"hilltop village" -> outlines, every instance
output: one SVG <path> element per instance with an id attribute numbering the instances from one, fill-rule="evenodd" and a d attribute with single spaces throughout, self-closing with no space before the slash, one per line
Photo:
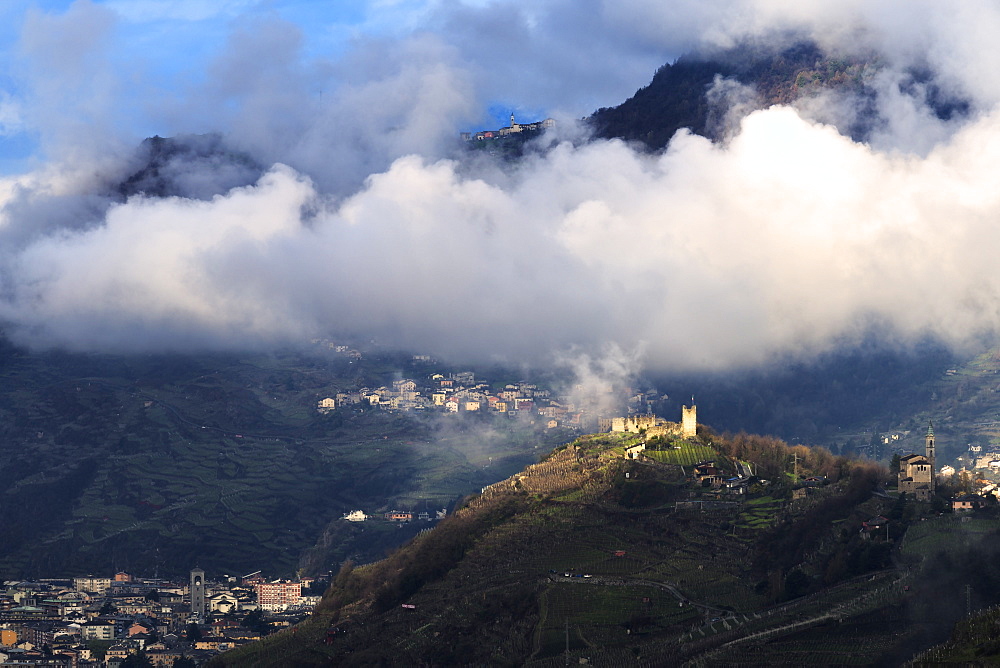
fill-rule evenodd
<path id="1" fill-rule="evenodd" d="M 460 133 L 461 139 L 465 141 L 481 141 L 499 139 L 511 136 L 516 136 L 522 133 L 538 132 L 555 126 L 555 120 L 551 118 L 547 118 L 543 120 L 525 124 L 516 123 L 515 116 L 512 112 L 510 118 L 510 125 L 501 128 L 497 130 L 483 130 L 475 132 L 466 132 Z"/>
<path id="2" fill-rule="evenodd" d="M 329 581 L 306 578 L 294 580 L 267 580 L 259 571 L 240 577 L 224 576 L 216 581 L 206 579 L 205 571 L 195 568 L 187 581 L 139 578 L 123 571 L 113 575 L 7 582 L 0 590 L 0 665 L 38 665 L 77 668 L 120 665 L 130 659 L 144 658 L 149 663 L 132 663 L 127 665 L 195 666 L 222 652 L 253 641 L 303 620 L 320 599 Z"/>
<path id="3" fill-rule="evenodd" d="M 568 394 L 558 394 L 527 381 L 495 385 L 480 378 L 472 371 L 445 373 L 432 371 L 422 378 L 400 378 L 380 387 L 362 387 L 348 391 L 338 391 L 318 399 L 316 409 L 321 413 L 328 413 L 341 408 L 363 405 L 388 411 L 413 412 L 436 412 L 444 414 L 486 413 L 513 418 L 520 418 L 545 429 L 565 428 L 580 433 L 611 430 L 610 416 L 605 415 L 606 406 L 616 404 L 615 396 L 627 396 L 627 411 L 631 414 L 647 412 L 651 402 L 668 398 L 655 392 L 639 392 L 626 388 L 616 388 L 609 384 L 588 388 L 578 385 L 570 388 Z M 362 354 L 348 346 L 330 343 L 331 350 L 354 359 L 360 359 Z M 413 360 L 431 365 L 433 361 L 429 356 L 417 355 Z"/>
<path id="4" fill-rule="evenodd" d="M 529 415 L 545 418 L 547 429 L 562 426 L 578 428 L 585 424 L 588 412 L 565 398 L 553 397 L 549 391 L 527 382 L 512 383 L 495 390 L 489 383 L 477 382 L 472 371 L 446 375 L 435 373 L 419 383 L 415 380 L 406 378 L 393 381 L 391 385 L 374 388 L 361 388 L 352 392 L 339 392 L 330 397 L 325 397 L 317 402 L 317 411 L 328 412 L 342 407 L 363 404 L 390 411 L 420 411 L 435 410 L 439 412 L 455 414 L 461 413 L 486 412 L 514 417 Z"/>

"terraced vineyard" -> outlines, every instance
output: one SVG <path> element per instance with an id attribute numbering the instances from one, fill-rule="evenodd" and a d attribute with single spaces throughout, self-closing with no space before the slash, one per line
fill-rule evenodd
<path id="1" fill-rule="evenodd" d="M 692 466 L 701 462 L 718 457 L 718 453 L 710 447 L 702 444 L 680 441 L 675 443 L 669 449 L 661 450 L 647 450 L 642 453 L 651 459 L 662 463 L 683 466 Z"/>
<path id="2" fill-rule="evenodd" d="M 742 529 L 762 529 L 773 527 L 777 520 L 778 514 L 787 503 L 781 499 L 775 499 L 769 496 L 763 496 L 748 500 L 743 506 L 736 526 Z"/>

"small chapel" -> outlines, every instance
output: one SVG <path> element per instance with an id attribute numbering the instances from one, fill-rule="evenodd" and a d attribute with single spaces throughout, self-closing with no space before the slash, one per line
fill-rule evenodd
<path id="1" fill-rule="evenodd" d="M 902 457 L 899 462 L 898 481 L 898 492 L 909 494 L 920 500 L 930 500 L 934 493 L 935 485 L 935 442 L 932 423 L 929 424 L 925 440 L 925 451 L 924 455 L 912 454 Z"/>

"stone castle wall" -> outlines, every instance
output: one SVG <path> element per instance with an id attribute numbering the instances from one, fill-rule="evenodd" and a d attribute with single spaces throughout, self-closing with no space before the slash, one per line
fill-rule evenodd
<path id="1" fill-rule="evenodd" d="M 642 430 L 647 430 L 657 425 L 658 418 L 651 415 L 641 415 L 637 416 L 612 418 L 610 431 L 615 432 L 636 433 Z"/>
<path id="2" fill-rule="evenodd" d="M 697 431 L 696 406 L 692 405 L 691 407 L 682 407 L 682 419 L 680 423 L 667 421 L 661 418 L 651 415 L 641 415 L 625 417 L 616 417 L 608 421 L 602 421 L 601 425 L 611 432 L 626 433 L 636 433 L 643 431 L 647 437 L 662 436 L 679 436 L 683 438 L 695 438 Z"/>

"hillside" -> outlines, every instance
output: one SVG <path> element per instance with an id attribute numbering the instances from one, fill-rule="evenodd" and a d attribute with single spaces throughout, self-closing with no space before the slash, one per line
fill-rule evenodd
<path id="1" fill-rule="evenodd" d="M 357 360 L 319 353 L 231 356 L 99 356 L 29 353 L 6 345 L 0 349 L 0 515 L 0 579 L 73 575 L 126 569 L 151 575 L 184 573 L 197 563 L 214 573 L 265 570 L 270 573 L 321 572 L 348 557 L 375 559 L 419 530 L 384 524 L 363 529 L 338 520 L 344 512 L 361 507 L 369 512 L 395 507 L 437 510 L 532 461 L 537 439 L 526 440 L 516 420 L 493 426 L 460 419 L 443 424 L 432 419 L 360 408 L 323 415 L 316 411 L 316 400 L 340 389 L 389 382 L 401 372 L 415 372 L 405 356 L 373 355 Z"/>
<path id="2" fill-rule="evenodd" d="M 1000 528 L 998 518 L 988 513 L 969 525 L 947 514 L 932 522 L 915 522 L 931 508 L 876 491 L 885 471 L 831 456 L 823 450 L 789 447 L 773 439 L 745 436 L 719 438 L 705 431 L 698 442 L 651 443 L 645 459 L 629 460 L 623 454 L 639 437 L 604 435 L 582 437 L 534 466 L 472 498 L 456 515 L 384 560 L 365 566 L 345 565 L 312 618 L 292 631 L 220 656 L 214 665 L 451 665 L 455 663 L 554 666 L 582 659 L 598 665 L 676 665 L 680 664 L 823 665 L 847 661 L 894 664 L 945 638 L 961 612 L 946 605 L 940 594 L 968 572 L 953 574 L 943 565 Z M 693 464 L 709 458 L 729 473 L 749 461 L 757 474 L 743 495 L 715 491 L 692 480 Z M 996 591 L 979 587 L 975 606 L 996 603 Z M 863 523 L 879 515 L 890 519 L 872 531 L 862 531 Z"/>
<path id="3" fill-rule="evenodd" d="M 757 108 L 765 108 L 774 104 L 791 104 L 800 98 L 831 90 L 864 97 L 871 78 L 878 68 L 877 62 L 856 56 L 835 58 L 823 54 L 814 44 L 802 42 L 778 51 L 746 44 L 721 52 L 687 55 L 660 68 L 648 85 L 640 89 L 630 98 L 616 107 L 599 109 L 588 119 L 597 136 L 604 138 L 618 138 L 642 143 L 651 150 L 663 149 L 677 130 L 688 127 L 692 132 L 714 139 L 721 139 L 725 131 L 725 106 L 734 100 L 713 97 L 710 90 L 717 79 L 726 79 L 750 87 L 754 96 L 739 101 Z M 852 126 L 840 130 L 857 138 L 863 138 L 872 119 L 862 117 Z"/>
<path id="4" fill-rule="evenodd" d="M 337 390 L 383 384 L 401 376 L 424 377 L 430 372 L 401 354 L 368 355 L 356 362 L 339 355 L 291 353 L 269 355 L 137 356 L 39 354 L 0 346 L 0 480 L 3 506 L 11 511 L 0 516 L 0 575 L 12 579 L 128 569 L 151 574 L 184 573 L 194 559 L 211 572 L 267 570 L 274 573 L 322 572 L 349 557 L 369 562 L 412 535 L 418 528 L 374 524 L 366 528 L 339 521 L 341 514 L 352 509 L 439 508 L 536 460 L 538 453 L 567 438 L 559 429 L 542 437 L 510 420 L 439 419 L 434 416 L 348 409 L 321 416 L 315 409 L 317 399 Z M 985 354 L 964 367 L 938 349 L 914 359 L 886 353 L 840 355 L 813 366 L 790 366 L 779 372 L 748 377 L 657 379 L 657 386 L 672 396 L 652 406 L 659 415 L 677 415 L 679 398 L 696 392 L 702 413 L 721 429 L 751 428 L 806 442 L 842 446 L 846 440 L 865 441 L 864 429 L 887 432 L 901 421 L 923 426 L 932 417 L 940 435 L 942 457 L 965 445 L 965 425 L 989 439 L 997 409 L 993 357 Z M 487 369 L 483 377 L 510 378 L 502 369 Z"/>
<path id="5" fill-rule="evenodd" d="M 809 100 L 825 95 L 839 100 L 854 111 L 848 116 L 821 116 L 816 120 L 837 125 L 840 133 L 862 142 L 885 121 L 876 106 L 874 87 L 883 65 L 879 56 L 872 53 L 824 53 L 813 42 L 801 41 L 783 48 L 747 43 L 724 50 L 685 55 L 673 63 L 662 66 L 649 83 L 620 105 L 599 109 L 587 119 L 596 136 L 603 138 L 617 138 L 642 144 L 652 151 L 662 150 L 677 131 L 683 127 L 714 140 L 725 139 L 728 131 L 727 114 L 731 104 L 745 112 L 780 104 L 810 107 Z M 936 116 L 944 121 L 969 114 L 968 101 L 935 85 L 926 71 L 912 69 L 897 83 L 903 91 L 919 90 Z"/>
<path id="6" fill-rule="evenodd" d="M 252 185 L 265 171 L 248 155 L 229 149 L 219 134 L 185 135 L 167 138 L 156 136 L 144 140 L 135 152 L 128 172 L 121 181 L 111 187 L 111 194 L 117 199 L 125 199 L 140 194 L 149 197 L 172 197 L 177 196 L 207 199 L 236 187 Z"/>

